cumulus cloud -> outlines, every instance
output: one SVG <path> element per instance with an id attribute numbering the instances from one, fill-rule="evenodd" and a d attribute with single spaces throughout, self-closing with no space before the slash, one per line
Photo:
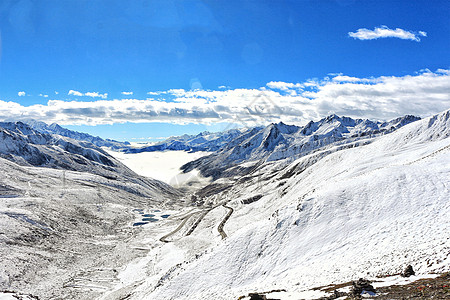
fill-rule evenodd
<path id="1" fill-rule="evenodd" d="M 285 91 L 295 89 L 301 89 L 305 86 L 303 84 L 297 83 L 289 83 L 277 81 L 277 82 L 272 81 L 266 84 L 267 86 L 268 87 L 272 89 L 277 89 Z"/>
<path id="2" fill-rule="evenodd" d="M 55 122 L 64 125 L 83 125 L 108 124 L 130 122 L 140 123 L 145 122 L 162 122 L 182 124 L 191 123 L 209 124 L 222 122 L 250 126 L 282 121 L 293 124 L 304 124 L 310 120 L 316 120 L 333 113 L 356 118 L 369 118 L 379 120 L 386 120 L 409 114 L 425 117 L 450 108 L 450 70 L 440 69 L 436 71 L 423 70 L 414 74 L 399 77 L 395 76 L 386 76 L 361 78 L 338 74 L 330 75 L 322 79 L 316 79 L 298 83 L 280 82 L 268 82 L 266 86 L 255 89 L 194 90 L 173 89 L 159 93 L 163 99 L 125 99 L 86 101 L 74 101 L 52 100 L 45 104 L 26 106 L 13 102 L 0 101 L 0 119 L 11 120 L 27 119 L 31 118 L 48 122 Z"/>
<path id="3" fill-rule="evenodd" d="M 348 76 L 342 74 L 338 74 L 332 78 L 332 81 L 337 82 L 344 82 L 363 83 L 375 83 L 377 79 L 371 78 L 360 78 Z"/>
<path id="4" fill-rule="evenodd" d="M 363 28 L 358 29 L 356 32 L 350 32 L 347 34 L 355 39 L 364 40 L 371 40 L 381 38 L 397 38 L 415 41 L 420 43 L 420 37 L 426 37 L 427 33 L 423 31 L 415 32 L 409 31 L 402 29 L 398 28 L 394 29 L 391 29 L 384 25 L 374 28 L 374 30 Z"/>
<path id="5" fill-rule="evenodd" d="M 86 96 L 95 98 L 99 97 L 98 98 L 106 99 L 108 95 L 107 93 L 101 94 L 97 92 L 90 92 L 82 93 L 78 91 L 72 90 L 71 89 L 68 93 L 68 95 L 79 96 L 77 97 Z"/>
<path id="6" fill-rule="evenodd" d="M 18 96 L 22 97 L 23 96 L 27 95 L 26 94 L 24 91 L 20 91 L 19 93 L 18 91 Z"/>
<path id="7" fill-rule="evenodd" d="M 97 92 L 87 92 L 83 95 L 95 98 L 98 97 L 104 99 L 106 99 L 108 95 L 107 93 L 101 94 Z"/>
<path id="8" fill-rule="evenodd" d="M 292 96 L 294 96 L 298 95 L 298 92 L 303 90 L 306 86 L 305 84 L 295 83 L 289 83 L 277 81 L 277 82 L 272 81 L 266 84 L 267 87 L 273 90 L 279 90 L 289 94 Z"/>
<path id="9" fill-rule="evenodd" d="M 123 91 L 125 92 L 121 92 L 122 95 L 133 95 L 133 92 L 127 92 Z"/>
<path id="10" fill-rule="evenodd" d="M 68 95 L 81 96 L 83 96 L 83 93 L 73 90 L 70 90 L 68 93 Z"/>

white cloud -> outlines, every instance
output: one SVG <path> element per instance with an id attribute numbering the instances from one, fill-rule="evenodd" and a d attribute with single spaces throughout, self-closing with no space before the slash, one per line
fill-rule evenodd
<path id="1" fill-rule="evenodd" d="M 121 94 L 126 95 L 133 95 L 133 92 L 127 92 L 123 91 L 125 92 L 121 92 Z"/>
<path id="2" fill-rule="evenodd" d="M 71 89 L 68 93 L 68 95 L 78 96 L 79 97 L 83 96 L 87 96 L 95 98 L 97 97 L 99 98 L 106 99 L 108 95 L 107 93 L 101 94 L 97 92 L 88 92 L 84 93 L 84 94 L 78 91 L 72 90 Z"/>
<path id="3" fill-rule="evenodd" d="M 48 98 L 48 95 L 44 94 L 39 94 L 40 97 L 43 97 Z"/>
<path id="4" fill-rule="evenodd" d="M 83 96 L 83 93 L 73 90 L 70 90 L 68 93 L 68 95 L 81 96 Z"/>
<path id="5" fill-rule="evenodd" d="M 423 31 L 419 31 L 419 35 L 426 37 L 427 37 L 427 33 Z"/>
<path id="6" fill-rule="evenodd" d="M 276 89 L 286 91 L 293 89 L 301 89 L 305 86 L 304 85 L 299 83 L 293 84 L 295 83 L 289 83 L 277 81 L 277 82 L 272 81 L 268 83 L 265 85 L 271 89 Z"/>
<path id="7" fill-rule="evenodd" d="M 183 89 L 171 89 L 167 91 L 167 93 L 175 96 L 183 96 L 187 94 L 185 90 Z M 188 94 L 191 94 L 191 92 L 188 92 Z"/>
<path id="8" fill-rule="evenodd" d="M 332 81 L 337 82 L 351 82 L 358 83 L 356 82 L 365 83 L 376 82 L 376 80 L 372 78 L 373 79 L 364 78 L 360 78 L 348 76 L 340 74 L 341 75 L 337 75 L 332 78 Z"/>
<path id="9" fill-rule="evenodd" d="M 20 91 L 19 93 L 18 91 L 18 96 L 22 97 L 23 96 L 27 95 L 26 94 L 24 91 Z"/>
<path id="10" fill-rule="evenodd" d="M 91 97 L 95 98 L 96 97 L 98 97 L 104 99 L 106 99 L 108 95 L 107 93 L 101 94 L 97 92 L 87 92 L 83 95 Z"/>
<path id="11" fill-rule="evenodd" d="M 373 28 L 374 30 L 363 28 L 358 29 L 356 32 L 349 32 L 348 35 L 356 39 L 363 40 L 371 40 L 381 38 L 389 38 L 387 37 L 405 39 L 420 42 L 420 36 L 426 37 L 427 33 L 423 31 L 416 32 L 408 31 L 399 28 L 391 29 L 384 25 L 381 26 Z"/>
<path id="12" fill-rule="evenodd" d="M 190 123 L 210 124 L 215 122 L 239 123 L 247 126 L 281 121 L 292 124 L 304 124 L 311 119 L 316 120 L 332 113 L 358 118 L 367 118 L 385 120 L 408 114 L 424 117 L 450 108 L 450 70 L 440 69 L 434 72 L 424 70 L 414 74 L 400 77 L 388 76 L 361 78 L 339 74 L 321 79 L 310 80 L 300 83 L 272 82 L 258 89 L 202 90 L 186 90 L 180 89 L 170 90 L 162 93 L 165 101 L 150 99 L 125 99 L 86 101 L 73 101 L 51 100 L 45 105 L 23 106 L 19 103 L 0 101 L 0 119 L 16 120 L 29 118 L 68 125 L 73 124 L 106 124 L 130 122 L 138 123 L 147 122 L 164 122 L 181 124 Z"/>

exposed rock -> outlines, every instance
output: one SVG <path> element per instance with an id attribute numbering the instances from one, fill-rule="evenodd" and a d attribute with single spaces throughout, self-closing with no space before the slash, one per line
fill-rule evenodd
<path id="1" fill-rule="evenodd" d="M 410 265 L 409 265 L 405 268 L 404 272 L 400 275 L 403 277 L 409 277 L 415 275 L 415 271 L 414 271 L 412 266 Z"/>
<path id="2" fill-rule="evenodd" d="M 358 296 L 365 292 L 367 292 L 375 294 L 377 292 L 371 284 L 371 281 L 361 278 L 357 281 L 353 281 L 352 283 L 352 287 L 351 292 L 354 296 Z"/>
<path id="3" fill-rule="evenodd" d="M 258 195 L 254 196 L 250 198 L 243 200 L 242 201 L 243 204 L 250 204 L 259 200 L 264 196 L 262 195 Z"/>
<path id="4" fill-rule="evenodd" d="M 250 296 L 250 300 L 267 300 L 266 296 L 261 294 L 255 293 L 250 293 L 249 296 Z"/>

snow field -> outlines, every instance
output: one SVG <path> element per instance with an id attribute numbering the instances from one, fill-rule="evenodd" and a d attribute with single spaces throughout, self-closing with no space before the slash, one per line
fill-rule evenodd
<path id="1" fill-rule="evenodd" d="M 303 172 L 288 179 L 283 189 L 288 189 L 287 194 L 281 197 L 275 190 L 276 181 L 256 187 L 249 183 L 236 193 L 235 213 L 225 226 L 229 238 L 198 259 L 187 266 L 168 282 L 154 291 L 136 295 L 133 299 L 203 299 L 209 297 L 216 299 L 229 299 L 253 292 L 284 288 L 291 293 L 299 293 L 315 286 L 351 280 L 360 277 L 399 273 L 407 264 L 413 264 L 418 273 L 441 272 L 449 270 L 448 254 L 450 249 L 448 241 L 450 206 L 448 189 L 450 170 L 449 140 L 437 137 L 434 130 L 423 130 L 423 124 L 414 123 L 369 145 L 340 151 L 327 156 Z M 265 195 L 259 201 L 246 205 L 237 204 L 237 200 L 252 196 L 258 193 Z"/>

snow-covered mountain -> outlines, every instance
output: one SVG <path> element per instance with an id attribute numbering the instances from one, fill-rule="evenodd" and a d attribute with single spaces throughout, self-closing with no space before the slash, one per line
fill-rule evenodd
<path id="1" fill-rule="evenodd" d="M 124 176 L 117 173 L 115 179 L 85 172 L 19 165 L 0 157 L 0 299 L 5 299 L 2 291 L 13 291 L 36 296 L 17 299 L 72 299 L 91 299 L 117 284 L 117 270 L 141 255 L 143 251 L 127 245 L 137 228 L 133 227 L 138 209 L 162 208 L 168 204 L 176 202 L 176 194 L 169 191 L 167 186 L 162 187 L 154 181 Z M 91 282 L 91 277 L 100 277 L 100 284 Z M 6 299 L 16 299 L 11 296 L 6 295 Z"/>
<path id="2" fill-rule="evenodd" d="M 260 164 L 265 161 L 274 161 L 288 158 L 292 160 L 325 146 L 329 145 L 355 143 L 352 145 L 363 144 L 370 138 L 377 135 L 389 133 L 405 125 L 421 119 L 413 116 L 401 117 L 388 122 L 375 122 L 367 120 L 331 115 L 317 122 L 310 121 L 307 125 L 301 127 L 282 123 L 272 124 L 264 128 L 255 128 L 245 131 L 214 153 L 187 164 L 181 168 L 187 173 L 195 168 L 200 170 L 203 176 L 207 177 L 211 176 L 215 179 L 226 176 L 242 175 L 246 173 L 241 167 L 237 173 L 233 167 L 243 162 L 256 162 Z"/>
<path id="3" fill-rule="evenodd" d="M 144 184 L 161 191 L 174 192 L 171 187 L 159 181 L 139 176 L 102 149 L 89 142 L 76 140 L 59 135 L 42 133 L 32 128 L 27 124 L 20 122 L 0 122 L 0 157 L 4 158 L 24 166 L 33 166 L 51 168 L 90 173 L 113 179 L 137 181 L 141 181 Z"/>
<path id="4" fill-rule="evenodd" d="M 132 171 L 125 171 L 111 158 L 117 177 L 103 176 L 101 149 L 61 137 L 64 142 L 57 142 L 57 136 L 42 134 L 21 123 L 4 125 L 1 135 L 5 142 L 0 143 L 10 154 L 0 158 L 0 242 L 0 288 L 32 294 L 44 299 L 247 299 L 249 293 L 258 292 L 274 299 L 312 299 L 311 288 L 366 277 L 370 279 L 398 273 L 411 264 L 418 275 L 450 271 L 449 219 L 450 135 L 450 110 L 432 117 L 416 121 L 416 117 L 406 117 L 383 123 L 332 116 L 302 127 L 279 124 L 245 130 L 206 159 L 187 165 L 193 170 L 209 167 L 217 173 L 216 179 L 193 193 L 177 198 L 176 191 L 147 190 L 141 181 L 133 181 Z M 78 169 L 76 158 L 83 160 L 99 168 L 97 172 L 68 171 L 52 160 L 73 160 Z M 46 159 L 33 160 L 35 155 Z M 65 142 L 75 146 L 64 147 Z"/>
<path id="5" fill-rule="evenodd" d="M 207 131 L 194 135 L 186 135 L 171 137 L 163 141 L 150 146 L 139 148 L 131 148 L 123 151 L 126 153 L 136 153 L 160 151 L 171 150 L 181 150 L 193 152 L 202 151 L 216 151 L 221 149 L 236 137 L 242 134 L 245 129 L 231 129 L 226 131 L 213 133 Z"/>
<path id="6" fill-rule="evenodd" d="M 176 206 L 181 193 L 165 183 L 138 175 L 100 148 L 89 142 L 76 140 L 58 135 L 42 133 L 21 122 L 2 122 L 0 126 L 0 299 L 16 299 L 10 294 L 3 291 L 12 291 L 35 296 L 15 296 L 24 299 L 91 299 L 117 282 L 116 269 L 142 254 L 140 250 L 130 248 L 127 243 L 135 230 L 133 226 L 138 210 Z M 103 278 L 103 285 L 89 284 L 89 276 L 99 276 Z M 85 281 L 87 289 L 79 288 Z"/>
<path id="7" fill-rule="evenodd" d="M 413 265 L 417 275 L 450 271 L 450 247 L 448 239 L 450 207 L 448 200 L 450 196 L 450 110 L 435 116 L 409 124 L 389 134 L 372 136 L 371 143 L 354 147 L 329 146 L 320 148 L 293 161 L 280 170 L 276 161 L 267 161 L 259 165 L 255 175 L 228 183 L 230 187 L 225 190 L 216 189 L 214 194 L 204 194 L 203 205 L 196 210 L 184 210 L 163 227 L 151 224 L 143 228 L 142 237 L 154 235 L 162 242 L 149 242 L 152 248 L 143 258 L 137 259 L 120 272 L 121 283 L 104 295 L 101 299 L 214 299 L 249 299 L 249 293 L 259 292 L 275 299 L 313 299 L 312 294 L 305 293 L 312 288 L 366 277 L 370 279 L 399 273 L 408 265 Z M 283 133 L 295 131 L 283 125 L 279 132 Z M 274 140 L 281 139 L 279 133 L 273 135 Z"/>
<path id="8" fill-rule="evenodd" d="M 109 139 L 101 139 L 103 138 L 93 136 L 89 134 L 75 131 L 64 128 L 57 124 L 53 123 L 49 125 L 43 122 L 30 119 L 23 122 L 29 125 L 33 129 L 39 132 L 43 133 L 52 134 L 56 134 L 62 136 L 68 137 L 75 140 L 89 142 L 99 147 L 107 147 L 116 150 L 128 149 L 131 143 L 127 142 L 121 142 Z"/>

